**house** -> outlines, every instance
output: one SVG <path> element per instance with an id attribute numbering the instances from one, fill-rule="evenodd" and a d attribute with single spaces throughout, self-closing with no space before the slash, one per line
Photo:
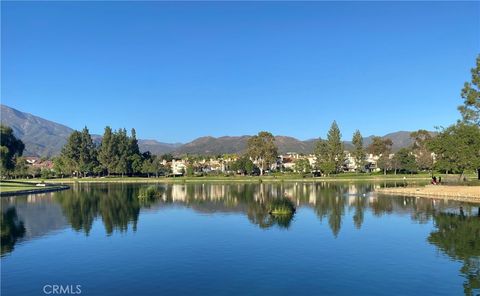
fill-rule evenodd
<path id="1" fill-rule="evenodd" d="M 187 167 L 187 163 L 185 160 L 181 159 L 173 159 L 171 163 L 171 166 L 172 174 L 177 176 L 184 175 L 186 171 Z"/>

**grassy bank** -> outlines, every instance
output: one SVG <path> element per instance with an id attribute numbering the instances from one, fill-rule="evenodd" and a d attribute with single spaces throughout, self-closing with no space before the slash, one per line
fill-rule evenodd
<path id="1" fill-rule="evenodd" d="M 213 176 L 191 177 L 161 177 L 157 178 L 127 177 L 102 177 L 68 178 L 50 179 L 46 180 L 50 183 L 111 183 L 109 182 L 118 183 L 184 183 L 207 182 L 350 182 L 373 181 L 428 181 L 432 177 L 428 174 L 413 174 L 404 175 L 402 174 L 393 175 L 344 174 L 328 177 L 316 177 L 304 176 L 296 174 L 288 174 L 290 175 L 264 176 Z M 39 179 L 25 181 L 34 182 L 42 181 Z"/>
<path id="2" fill-rule="evenodd" d="M 24 181 L 0 181 L 0 196 L 6 196 L 23 194 L 27 194 L 48 192 L 67 189 L 70 187 L 63 185 L 53 184 L 49 184 L 45 183 L 44 186 L 36 186 L 41 181 L 37 179 L 37 182 L 32 181 L 28 182 Z"/>

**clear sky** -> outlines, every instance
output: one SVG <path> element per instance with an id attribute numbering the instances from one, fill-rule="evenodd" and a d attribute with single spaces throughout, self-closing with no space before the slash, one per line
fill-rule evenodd
<path id="1" fill-rule="evenodd" d="M 278 135 L 288 135 L 303 139 L 324 137 L 332 121 L 336 119 L 346 140 L 358 127 L 364 136 L 402 130 L 430 129 L 455 122 L 459 117 L 455 107 L 461 103 L 460 92 L 464 82 L 470 79 L 470 71 L 480 50 L 480 2 L 222 2 L 2 2 L 1 102 L 7 105 L 77 129 L 87 125 L 93 133 L 102 133 L 104 126 L 136 128 L 138 136 L 166 142 L 186 142 L 200 136 L 244 135 L 266 130 Z"/>

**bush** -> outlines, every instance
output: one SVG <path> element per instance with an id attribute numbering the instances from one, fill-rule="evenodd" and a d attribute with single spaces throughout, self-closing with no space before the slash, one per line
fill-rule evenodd
<path id="1" fill-rule="evenodd" d="M 162 196 L 162 192 L 157 186 L 151 185 L 151 186 L 140 188 L 138 198 L 142 200 L 151 200 Z"/>
<path id="2" fill-rule="evenodd" d="M 269 212 L 272 215 L 292 215 L 295 211 L 296 209 L 294 204 L 290 199 L 286 198 L 278 198 L 271 201 L 268 206 Z"/>

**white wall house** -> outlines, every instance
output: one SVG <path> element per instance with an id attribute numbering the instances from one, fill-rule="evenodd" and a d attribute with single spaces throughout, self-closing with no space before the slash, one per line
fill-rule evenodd
<path id="1" fill-rule="evenodd" d="M 186 172 L 187 166 L 187 165 L 186 161 L 173 159 L 171 163 L 171 166 L 172 174 L 177 175 L 182 175 Z"/>

